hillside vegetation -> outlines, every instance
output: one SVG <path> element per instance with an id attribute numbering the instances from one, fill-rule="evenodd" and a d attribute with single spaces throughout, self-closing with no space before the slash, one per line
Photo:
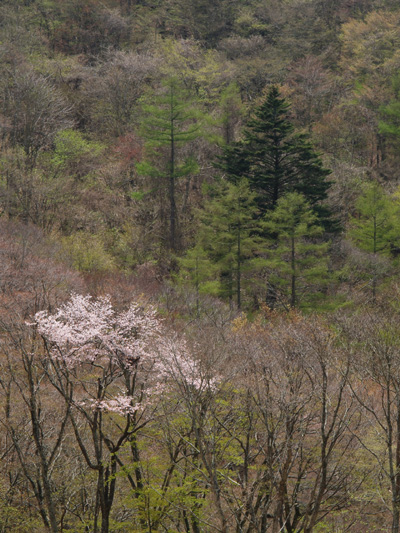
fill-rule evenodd
<path id="1" fill-rule="evenodd" d="M 146 532 L 295 533 L 400 531 L 400 207 L 400 6 L 392 0 L 4 0 L 0 2 L 0 451 L 0 533 L 65 532 L 87 533 Z"/>

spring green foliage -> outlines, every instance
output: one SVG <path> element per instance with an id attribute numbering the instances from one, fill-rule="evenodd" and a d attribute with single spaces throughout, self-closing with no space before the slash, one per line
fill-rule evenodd
<path id="1" fill-rule="evenodd" d="M 164 204 L 164 198 L 168 198 L 168 205 L 167 212 L 161 216 L 161 223 L 168 227 L 168 234 L 165 240 L 166 246 L 175 252 L 180 248 L 179 227 L 179 207 L 178 203 L 179 189 L 179 181 L 197 173 L 198 166 L 194 157 L 180 154 L 183 147 L 200 136 L 199 112 L 188 99 L 188 95 L 176 79 L 172 78 L 165 81 L 162 93 L 153 96 L 153 104 L 146 103 L 142 106 L 145 116 L 142 126 L 142 134 L 146 141 L 146 158 L 136 167 L 139 173 L 152 178 L 155 193 L 160 197 L 160 203 Z"/>
<path id="2" fill-rule="evenodd" d="M 389 139 L 393 140 L 398 143 L 400 136 L 400 75 L 396 74 L 392 81 L 392 85 L 394 97 L 388 104 L 382 105 L 380 109 L 382 118 L 379 122 L 379 132 Z"/>
<path id="3" fill-rule="evenodd" d="M 276 235 L 276 242 L 270 246 L 267 256 L 267 265 L 270 273 L 269 280 L 281 299 L 292 307 L 295 307 L 302 304 L 306 307 L 319 296 L 321 296 L 321 290 L 329 280 L 327 261 L 328 243 L 318 242 L 323 232 L 323 228 L 318 224 L 318 220 L 310 205 L 303 196 L 297 193 L 289 193 L 278 200 L 276 209 L 267 216 L 267 222 L 266 226 L 270 232 Z"/>
<path id="4" fill-rule="evenodd" d="M 78 131 L 69 129 L 58 133 L 54 142 L 54 149 L 51 162 L 56 168 L 65 166 L 69 164 L 71 165 L 78 162 L 80 158 L 90 155 L 92 157 L 99 157 L 105 146 L 100 143 L 85 139 L 83 135 Z"/>
<path id="5" fill-rule="evenodd" d="M 236 184 L 220 182 L 213 192 L 213 196 L 205 205 L 200 215 L 200 225 L 196 250 L 202 250 L 200 254 L 205 254 L 218 273 L 219 281 L 219 295 L 232 301 L 234 299 L 240 309 L 242 301 L 241 293 L 247 277 L 259 267 L 257 257 L 261 249 L 262 243 L 258 234 L 262 225 L 256 219 L 257 209 L 254 202 L 254 194 L 249 189 L 247 181 L 243 179 Z M 205 265 L 208 272 L 213 272 L 208 266 L 208 261 Z"/>
<path id="6" fill-rule="evenodd" d="M 223 138 L 226 146 L 228 146 L 234 142 L 235 134 L 235 127 L 244 113 L 244 109 L 242 104 L 238 87 L 236 84 L 231 83 L 222 91 L 219 104 L 221 111 L 221 115 L 220 119 L 223 132 Z"/>
<path id="7" fill-rule="evenodd" d="M 200 294 L 207 294 L 218 295 L 219 291 L 218 272 L 218 265 L 210 259 L 205 249 L 198 242 L 194 247 L 189 249 L 183 257 L 179 258 L 178 264 L 179 266 L 179 274 L 175 278 L 180 284 L 192 286 L 194 288 L 196 297 L 196 311 L 199 315 L 200 301 Z"/>
<path id="8" fill-rule="evenodd" d="M 350 227 L 349 236 L 358 247 L 371 255 L 371 266 L 370 271 L 372 290 L 372 298 L 375 303 L 378 281 L 386 275 L 387 268 L 381 266 L 380 255 L 390 258 L 392 254 L 396 254 L 400 244 L 399 237 L 399 209 L 398 202 L 390 198 L 381 186 L 376 181 L 365 185 L 363 194 L 359 198 L 356 204 L 356 216 L 350 220 Z"/>
<path id="9" fill-rule="evenodd" d="M 188 284 L 191 279 L 197 293 L 207 292 L 238 301 L 238 293 L 245 295 L 245 307 L 263 296 L 268 281 L 261 264 L 265 257 L 265 242 L 274 235 L 264 227 L 264 216 L 275 210 L 281 197 L 293 192 L 304 196 L 327 234 L 338 228 L 331 213 L 337 211 L 343 225 L 329 259 L 341 273 L 350 266 L 346 257 L 339 252 L 341 240 L 350 234 L 353 244 L 365 251 L 365 245 L 348 223 L 349 215 L 358 212 L 355 204 L 358 190 L 349 190 L 348 174 L 360 177 L 360 183 L 373 171 L 389 192 L 397 179 L 399 125 L 397 60 L 399 43 L 398 7 L 391 1 L 365 0 L 360 4 L 315 0 L 294 2 L 222 2 L 175 0 L 149 2 L 128 0 L 70 0 L 22 1 L 1 3 L 0 39 L 2 44 L 1 114 L 2 142 L 0 208 L 6 217 L 30 222 L 65 239 L 73 258 L 82 234 L 95 237 L 113 264 L 129 272 L 146 263 L 159 265 L 161 279 L 167 272 Z M 259 227 L 250 236 L 265 238 L 244 258 L 250 269 L 240 278 L 241 291 L 221 287 L 221 261 L 204 248 L 196 213 L 211 202 L 204 193 L 219 178 L 237 186 L 246 178 L 256 209 L 249 218 Z M 398 246 L 393 240 L 391 252 L 382 252 L 389 262 Z M 248 297 L 256 287 L 260 295 Z"/>
<path id="10" fill-rule="evenodd" d="M 0 410 L 1 414 L 0 533 L 52 533 L 235 532 L 400 532 L 400 353 L 399 349 L 400 165 L 400 4 L 395 0 L 0 0 Z M 143 321 L 109 322 L 137 296 L 141 320 L 150 300 L 155 306 L 149 347 L 143 352 Z M 87 327 L 88 308 L 81 309 L 70 324 L 63 305 L 70 293 L 98 295 L 91 329 Z M 48 329 L 70 335 L 62 361 L 63 340 L 42 336 L 31 326 L 33 314 L 46 309 L 60 317 Z M 72 369 L 66 361 L 84 352 L 89 360 Z M 74 347 L 74 335 L 87 340 Z M 116 405 L 111 398 L 125 390 Z"/>
<path id="11" fill-rule="evenodd" d="M 63 247 L 72 260 L 74 268 L 82 272 L 88 273 L 105 272 L 115 270 L 115 262 L 113 257 L 107 252 L 100 236 L 82 233 L 77 233 L 72 236 L 64 238 L 62 242 Z"/>
<path id="12" fill-rule="evenodd" d="M 380 128 L 380 132 L 385 135 L 396 139 L 400 138 L 400 101 L 393 101 L 383 108 L 382 109 L 382 113 L 384 118 L 379 124 Z"/>
<path id="13" fill-rule="evenodd" d="M 357 215 L 351 219 L 350 224 L 351 228 L 349 234 L 352 240 L 362 249 L 370 253 L 389 255 L 391 251 L 395 246 L 399 238 L 397 229 L 398 223 L 398 207 L 377 182 L 373 182 L 365 186 L 364 191 L 356 203 L 356 209 Z"/>

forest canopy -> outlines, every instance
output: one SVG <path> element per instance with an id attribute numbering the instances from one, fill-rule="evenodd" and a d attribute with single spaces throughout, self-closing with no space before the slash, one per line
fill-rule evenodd
<path id="1" fill-rule="evenodd" d="M 0 2 L 0 452 L 0 532 L 105 533 L 172 532 L 267 533 L 400 531 L 400 389 L 399 316 L 400 190 L 400 6 L 393 0 L 4 0 Z"/>

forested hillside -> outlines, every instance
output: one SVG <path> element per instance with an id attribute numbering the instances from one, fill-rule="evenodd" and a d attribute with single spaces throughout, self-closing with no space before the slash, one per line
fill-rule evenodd
<path id="1" fill-rule="evenodd" d="M 400 531 L 400 103 L 400 5 L 394 0 L 0 0 L 0 533 L 82 532 L 293 533 Z"/>

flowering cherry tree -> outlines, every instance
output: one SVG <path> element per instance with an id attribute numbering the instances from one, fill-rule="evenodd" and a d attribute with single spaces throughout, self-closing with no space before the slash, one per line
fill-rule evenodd
<path id="1" fill-rule="evenodd" d="M 154 348 L 154 341 L 160 336 L 161 326 L 153 308 L 146 308 L 133 304 L 128 310 L 117 313 L 113 308 L 108 297 L 95 300 L 88 296 L 75 295 L 53 314 L 43 311 L 36 314 L 35 318 L 38 330 L 45 340 L 49 354 L 53 361 L 58 361 L 71 376 L 79 376 L 90 368 L 91 380 L 86 379 L 81 391 L 81 398 L 74 398 L 76 407 L 90 406 L 97 409 L 118 412 L 123 415 L 135 413 L 143 396 L 144 388 L 142 382 L 138 389 L 136 376 L 139 368 L 146 371 L 144 375 L 148 378 L 154 363 L 152 355 Z"/>
<path id="2" fill-rule="evenodd" d="M 97 471 L 97 502 L 94 523 L 94 532 L 108 533 L 109 529 L 109 520 L 115 489 L 117 468 L 123 466 L 119 453 L 125 443 L 129 442 L 134 462 L 138 461 L 138 451 L 135 437 L 138 430 L 148 423 L 156 409 L 157 399 L 168 383 L 178 383 L 179 387 L 201 389 L 212 385 L 212 380 L 202 377 L 198 363 L 191 355 L 185 340 L 168 334 L 157 316 L 154 307 L 133 304 L 125 311 L 115 311 L 108 296 L 95 300 L 89 296 L 73 295 L 70 300 L 53 313 L 43 311 L 36 314 L 34 324 L 44 341 L 49 363 L 49 379 L 67 403 L 71 405 L 70 418 L 77 442 L 89 468 Z M 131 475 L 130 483 L 134 489 L 140 490 L 140 473 L 135 480 Z M 84 428 L 89 427 L 91 438 L 90 444 L 84 436 Z M 101 529 L 98 529 L 98 517 L 101 513 Z"/>

